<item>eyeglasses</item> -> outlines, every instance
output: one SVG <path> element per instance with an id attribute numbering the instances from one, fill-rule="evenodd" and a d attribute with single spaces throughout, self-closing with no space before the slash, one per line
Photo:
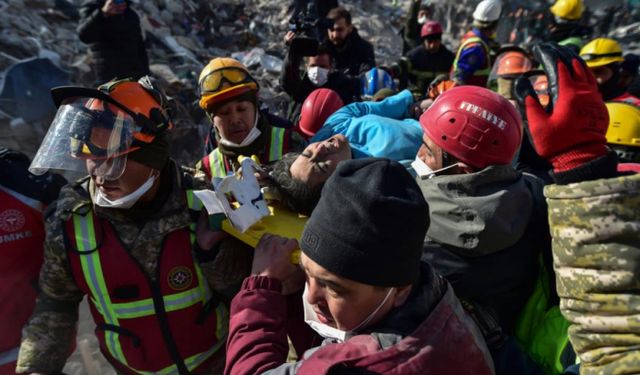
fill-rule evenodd
<path id="1" fill-rule="evenodd" d="M 214 93 L 223 88 L 230 87 L 245 83 L 253 83 L 257 85 L 256 81 L 243 69 L 232 67 L 225 67 L 211 72 L 200 81 L 200 91 L 201 95 Z"/>

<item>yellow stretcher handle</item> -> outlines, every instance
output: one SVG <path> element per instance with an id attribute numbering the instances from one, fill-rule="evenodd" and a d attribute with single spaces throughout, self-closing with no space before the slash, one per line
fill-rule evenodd
<path id="1" fill-rule="evenodd" d="M 234 228 L 227 218 L 222 221 L 222 229 L 243 242 L 255 248 L 263 234 L 268 233 L 277 235 L 288 238 L 292 238 L 300 241 L 303 229 L 308 218 L 297 214 L 278 206 L 269 205 L 270 215 L 263 218 L 243 233 Z M 297 265 L 300 261 L 300 249 L 295 249 L 291 255 L 291 263 Z"/>

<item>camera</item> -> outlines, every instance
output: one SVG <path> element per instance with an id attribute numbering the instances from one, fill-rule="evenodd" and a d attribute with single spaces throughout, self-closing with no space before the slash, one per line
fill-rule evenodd
<path id="1" fill-rule="evenodd" d="M 290 46 L 292 53 L 303 56 L 313 56 L 317 55 L 317 51 L 320 41 L 323 36 L 321 33 L 334 26 L 333 21 L 326 19 L 320 19 L 317 13 L 317 7 L 314 0 L 307 4 L 306 10 L 293 15 L 289 22 L 290 28 L 296 35 L 291 42 Z"/>

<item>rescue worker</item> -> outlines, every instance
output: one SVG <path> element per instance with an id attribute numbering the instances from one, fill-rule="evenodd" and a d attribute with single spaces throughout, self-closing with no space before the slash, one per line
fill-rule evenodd
<path id="1" fill-rule="evenodd" d="M 280 159 L 291 147 L 291 130 L 274 125 L 276 121 L 273 116 L 259 110 L 258 93 L 259 87 L 257 82 L 239 61 L 229 58 L 214 58 L 206 65 L 200 74 L 199 80 L 200 98 L 199 105 L 206 113 L 212 124 L 212 132 L 217 146 L 196 165 L 196 169 L 203 172 L 210 179 L 225 177 L 239 168 L 238 156 L 249 156 L 256 155 L 261 163 L 269 163 Z"/>
<path id="2" fill-rule="evenodd" d="M 607 374 L 634 374 L 640 372 L 640 328 L 635 322 L 640 312 L 640 296 L 637 291 L 638 271 L 640 212 L 640 174 L 618 173 L 615 153 L 607 149 L 605 136 L 609 123 L 607 110 L 598 91 L 595 77 L 576 54 L 555 45 L 543 44 L 533 50 L 538 61 L 542 61 L 549 78 L 551 107 L 545 109 L 537 102 L 531 83 L 520 78 L 516 84 L 516 91 L 527 119 L 529 133 L 536 151 L 553 165 L 553 177 L 555 184 L 544 188 L 548 205 L 558 292 L 562 314 L 570 321 L 569 338 L 580 359 L 580 375 Z"/>
<path id="3" fill-rule="evenodd" d="M 389 97 L 382 101 L 353 103 L 338 110 L 326 120 L 323 126 L 310 140 L 310 144 L 300 153 L 288 153 L 279 161 L 273 164 L 270 176 L 271 187 L 278 192 L 282 203 L 292 211 L 309 215 L 318 202 L 322 188 L 326 180 L 335 170 L 338 164 L 346 160 L 370 157 L 384 157 L 397 161 L 411 161 L 420 146 L 422 131 L 414 113 L 417 106 L 410 91 L 404 90 L 396 95 Z"/>
<path id="4" fill-rule="evenodd" d="M 300 115 L 302 105 L 306 98 L 315 90 L 321 88 L 330 89 L 339 94 L 343 103 L 347 104 L 359 100 L 360 96 L 359 89 L 359 80 L 334 69 L 333 58 L 325 47 L 319 46 L 317 55 L 306 57 L 305 72 L 302 76 L 300 73 L 300 67 L 303 57 L 293 52 L 291 48 L 286 56 L 280 78 L 280 83 L 285 92 L 289 95 L 290 100 L 287 112 L 287 119 L 293 123 L 297 122 Z"/>
<path id="5" fill-rule="evenodd" d="M 550 261 L 550 246 L 542 181 L 532 175 L 515 171 L 511 163 L 520 146 L 523 132 L 521 117 L 516 108 L 502 96 L 485 88 L 463 86 L 447 89 L 419 119 L 424 132 L 421 147 L 412 165 L 418 176 L 417 181 L 425 199 L 429 204 L 431 223 L 426 235 L 422 260 L 431 264 L 435 270 L 450 282 L 458 297 L 467 305 L 479 321 L 495 362 L 497 374 L 531 373 L 522 369 L 537 366 L 527 360 L 513 339 L 517 320 L 534 288 L 539 272 L 538 257 L 543 256 Z"/>
<path id="6" fill-rule="evenodd" d="M 548 9 L 552 16 L 548 31 L 548 35 L 545 37 L 546 41 L 551 41 L 570 48 L 577 53 L 584 46 L 585 40 L 591 33 L 591 29 L 583 24 L 581 21 L 583 14 L 584 7 L 583 0 L 556 0 L 554 4 Z"/>
<path id="7" fill-rule="evenodd" d="M 359 35 L 357 29 L 352 23 L 352 16 L 344 7 L 339 6 L 329 11 L 327 17 L 333 22 L 333 26 L 328 29 L 328 40 L 326 46 L 335 61 L 335 69 L 351 76 L 357 76 L 376 66 L 375 57 L 373 46 Z"/>
<path id="8" fill-rule="evenodd" d="M 433 18 L 433 7 L 429 4 L 420 0 L 411 0 L 409 9 L 405 23 L 398 33 L 403 36 L 403 47 L 402 54 L 405 55 L 411 50 L 421 45 L 422 40 L 421 33 L 423 26 Z"/>
<path id="9" fill-rule="evenodd" d="M 436 21 L 428 21 L 422 27 L 420 34 L 422 43 L 418 46 L 409 52 L 390 68 L 393 77 L 399 79 L 399 87 L 401 90 L 409 87 L 417 97 L 422 98 L 426 96 L 429 85 L 437 76 L 448 73 L 451 69 L 455 55 L 442 44 L 442 36 L 443 30 L 441 24 Z"/>
<path id="10" fill-rule="evenodd" d="M 40 292 L 35 310 L 24 330 L 17 366 L 17 373 L 54 373 L 62 370 L 75 334 L 79 302 L 87 294 L 101 352 L 119 373 L 221 373 L 224 358 L 224 345 L 227 333 L 228 310 L 219 297 L 229 279 L 242 271 L 221 262 L 220 241 L 227 235 L 210 227 L 200 201 L 193 195 L 193 190 L 211 187 L 207 180 L 198 180 L 170 160 L 167 132 L 173 125 L 166 112 L 166 98 L 152 87 L 148 76 L 138 81 L 112 81 L 96 89 L 77 87 L 58 87 L 51 92 L 55 103 L 59 108 L 47 134 L 30 167 L 31 172 L 40 173 L 49 170 L 65 170 L 90 175 L 64 187 L 58 200 L 45 213 L 46 237 L 44 261 L 40 274 Z"/>
<path id="11" fill-rule="evenodd" d="M 425 232 L 429 225 L 428 207 L 415 182 L 400 164 L 386 159 L 369 158 L 343 162 L 325 184 L 320 202 L 305 226 L 301 241 L 266 234 L 257 246 L 251 276 L 245 279 L 242 289 L 232 302 L 229 340 L 227 346 L 226 375 L 287 374 L 313 375 L 334 373 L 367 374 L 493 374 L 493 365 L 479 331 L 464 312 L 451 287 L 427 264 L 420 262 L 420 252 Z M 289 319 L 283 285 L 296 278 L 302 267 L 305 276 L 294 286 L 305 289 L 302 299 L 306 322 L 325 339 L 320 346 L 310 349 L 296 362 L 287 362 L 288 345 L 285 336 L 284 322 Z M 290 253 L 299 247 L 302 251 L 300 266 L 291 264 Z"/>
<path id="12" fill-rule="evenodd" d="M 609 38 L 596 38 L 585 45 L 580 51 L 580 57 L 584 60 L 595 76 L 597 81 L 599 90 L 602 96 L 605 101 L 618 101 L 640 106 L 640 99 L 627 92 L 625 87 L 621 87 L 619 80 L 620 78 L 620 66 L 624 61 L 622 49 L 618 42 Z"/>
<path id="13" fill-rule="evenodd" d="M 618 167 L 618 171 L 631 171 L 640 172 L 640 108 L 626 103 L 612 102 L 607 102 L 606 104 L 609 116 L 609 126 L 606 135 L 608 146 L 617 154 L 619 162 Z"/>
<path id="14" fill-rule="evenodd" d="M 39 176 L 28 173 L 29 158 L 22 153 L 2 147 L 0 147 L 0 299 L 0 359 L 0 374 L 6 375 L 14 374 L 19 348 L 22 328 L 29 318 L 35 305 L 37 293 L 37 279 L 43 259 L 44 231 L 43 210 L 57 198 L 59 191 L 66 182 L 61 176 L 49 173 Z"/>
<path id="15" fill-rule="evenodd" d="M 533 69 L 533 63 L 530 57 L 526 51 L 516 46 L 502 47 L 496 58 L 491 72 L 489 76 L 488 87 L 512 102 L 512 104 L 516 104 L 515 98 L 513 94 L 513 85 L 516 78 L 525 73 Z"/>
<path id="16" fill-rule="evenodd" d="M 491 70 L 492 65 L 491 54 L 492 47 L 496 45 L 495 37 L 502 9 L 500 0 L 483 0 L 476 7 L 473 14 L 473 28 L 464 35 L 453 62 L 451 77 L 460 85 L 465 84 L 486 87 L 488 76 Z"/>

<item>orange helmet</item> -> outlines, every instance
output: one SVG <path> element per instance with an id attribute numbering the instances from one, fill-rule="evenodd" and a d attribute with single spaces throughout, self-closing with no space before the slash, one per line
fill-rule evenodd
<path id="1" fill-rule="evenodd" d="M 117 179 L 124 172 L 127 154 L 153 142 L 162 133 L 173 126 L 167 111 L 167 101 L 163 94 L 154 88 L 147 76 L 138 81 L 124 80 L 115 80 L 102 85 L 98 89 L 79 87 L 59 87 L 52 89 L 52 96 L 58 110 L 30 168 L 33 173 L 39 174 L 50 169 L 87 173 L 85 162 L 88 158 L 99 166 L 92 172 L 107 179 Z"/>
<path id="2" fill-rule="evenodd" d="M 517 51 L 508 51 L 497 57 L 495 64 L 497 64 L 497 77 L 510 76 L 516 76 L 524 73 L 534 68 L 531 61 L 525 53 Z"/>
<path id="3" fill-rule="evenodd" d="M 456 82 L 452 80 L 447 79 L 439 82 L 434 85 L 431 85 L 429 89 L 427 94 L 428 98 L 433 99 L 435 100 L 437 97 L 446 91 L 457 86 Z"/>
<path id="4" fill-rule="evenodd" d="M 533 87 L 538 96 L 540 102 L 542 106 L 547 106 L 549 102 L 548 84 L 548 80 L 547 75 L 543 74 L 536 77 L 533 83 Z"/>
<path id="5" fill-rule="evenodd" d="M 253 78 L 245 66 L 237 60 L 230 58 L 214 58 L 204 68 L 200 74 L 199 78 L 200 102 L 200 107 L 206 110 L 212 106 L 223 102 L 251 91 L 257 92 L 259 88 L 257 81 Z"/>

